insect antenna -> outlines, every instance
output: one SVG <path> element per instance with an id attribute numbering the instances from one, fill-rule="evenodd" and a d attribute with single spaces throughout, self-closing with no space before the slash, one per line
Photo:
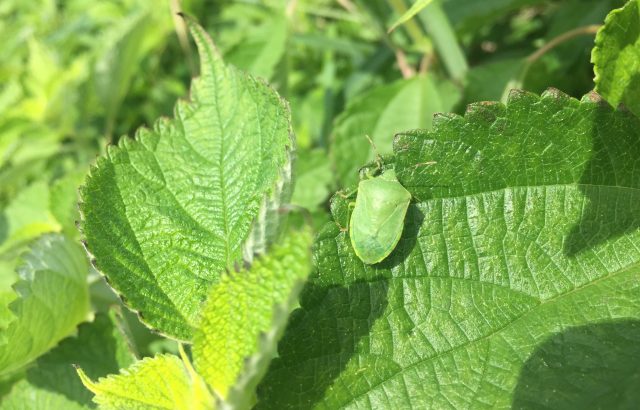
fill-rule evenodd
<path id="1" fill-rule="evenodd" d="M 379 170 L 383 168 L 383 160 L 375 144 L 372 139 L 369 135 L 365 134 L 365 138 L 367 139 L 371 146 L 374 151 L 376 159 L 375 160 L 377 167 Z"/>

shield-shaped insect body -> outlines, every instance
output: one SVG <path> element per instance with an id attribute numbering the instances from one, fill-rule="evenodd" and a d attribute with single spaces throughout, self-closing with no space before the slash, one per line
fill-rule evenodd
<path id="1" fill-rule="evenodd" d="M 373 264 L 382 261 L 393 251 L 400 239 L 403 229 L 404 221 L 411 198 L 411 194 L 399 183 L 393 170 L 387 170 L 380 176 L 360 181 L 354 208 L 349 223 L 349 232 L 352 245 L 357 256 L 366 264 Z"/>

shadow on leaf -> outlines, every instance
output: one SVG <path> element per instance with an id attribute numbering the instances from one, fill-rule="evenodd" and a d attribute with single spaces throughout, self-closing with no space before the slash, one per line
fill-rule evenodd
<path id="1" fill-rule="evenodd" d="M 93 407 L 92 399 L 93 394 L 83 386 L 72 365 L 77 365 L 83 368 L 92 379 L 97 379 L 112 374 L 117 374 L 121 366 L 128 364 L 131 359 L 127 359 L 122 363 L 117 363 L 117 357 L 124 355 L 119 350 L 118 343 L 113 335 L 116 330 L 107 316 L 100 314 L 95 317 L 94 322 L 80 325 L 77 337 L 70 337 L 62 341 L 61 344 L 37 360 L 37 365 L 27 370 L 27 379 L 29 383 L 39 388 L 63 395 L 70 400 L 89 407 Z"/>
<path id="2" fill-rule="evenodd" d="M 580 252 L 607 241 L 632 232 L 640 228 L 640 132 L 640 121 L 629 112 L 619 111 L 612 114 L 609 106 L 599 105 L 593 121 L 591 133 L 593 137 L 593 156 L 587 164 L 579 182 L 581 190 L 586 199 L 586 208 L 579 223 L 570 231 L 564 246 L 564 251 L 567 256 L 574 256 Z"/>
<path id="3" fill-rule="evenodd" d="M 390 255 L 376 266 L 383 269 L 391 269 L 396 266 L 402 264 L 409 256 L 416 245 L 418 234 L 425 218 L 424 214 L 415 204 L 411 204 L 408 209 L 406 214 L 402 236 L 396 247 Z"/>
<path id="4" fill-rule="evenodd" d="M 612 322 L 570 328 L 552 337 L 537 348 L 524 365 L 516 388 L 512 408 L 517 409 L 543 408 L 556 409 L 636 408 L 640 400 L 640 320 L 621 320 Z"/>
<path id="5" fill-rule="evenodd" d="M 364 337 L 369 335 L 373 325 L 386 309 L 388 285 L 387 281 L 377 278 L 363 282 L 357 282 L 347 286 L 336 286 L 324 287 L 312 282 L 308 283 L 304 290 L 301 305 L 309 308 L 293 311 L 286 333 L 279 345 L 280 358 L 274 359 L 258 390 L 259 402 L 257 408 L 266 409 L 311 408 L 323 398 L 327 389 L 331 388 L 335 380 L 343 371 L 354 355 L 361 349 L 368 350 Z"/>

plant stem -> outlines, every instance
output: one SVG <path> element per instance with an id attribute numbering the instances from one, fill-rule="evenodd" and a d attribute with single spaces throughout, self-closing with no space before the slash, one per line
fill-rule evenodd
<path id="1" fill-rule="evenodd" d="M 518 76 L 509 81 L 503 92 L 501 101 L 505 103 L 512 88 L 521 88 L 528 73 L 532 65 L 548 52 L 561 44 L 578 36 L 596 34 L 598 30 L 603 26 L 599 25 L 589 25 L 587 26 L 579 27 L 566 32 L 552 39 L 547 43 L 524 59 L 524 63 Z"/>
<path id="2" fill-rule="evenodd" d="M 397 62 L 402 75 L 404 79 L 415 77 L 415 71 L 408 62 L 404 53 L 401 49 L 397 49 L 395 53 Z"/>
<path id="3" fill-rule="evenodd" d="M 526 58 L 527 66 L 532 64 L 549 51 L 561 44 L 571 39 L 581 35 L 585 35 L 596 34 L 598 30 L 603 26 L 600 25 L 590 25 L 586 26 L 580 27 L 566 32 L 554 38 L 539 49 L 535 52 L 530 55 Z"/>

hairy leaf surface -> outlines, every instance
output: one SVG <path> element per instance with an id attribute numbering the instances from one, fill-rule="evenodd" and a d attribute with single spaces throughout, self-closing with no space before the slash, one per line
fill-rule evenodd
<path id="1" fill-rule="evenodd" d="M 606 17 L 605 24 L 596 35 L 596 43 L 592 53 L 592 61 L 594 65 L 596 90 L 613 105 L 623 103 L 637 115 L 640 116 L 640 0 L 631 0 L 623 7 L 613 11 Z"/>
<path id="2" fill-rule="evenodd" d="M 514 91 L 507 104 L 483 103 L 470 106 L 464 117 L 444 115 L 436 117 L 433 131 L 413 131 L 398 136 L 394 142 L 395 168 L 400 181 L 414 196 L 399 245 L 386 261 L 367 267 L 355 256 L 347 235 L 337 225 L 346 226 L 348 201 L 336 195 L 333 201 L 334 222 L 327 224 L 316 241 L 314 253 L 317 271 L 301 294 L 301 309 L 294 313 L 275 359 L 259 390 L 259 408 L 505 408 L 622 407 L 640 400 L 637 377 L 640 329 L 640 121 L 627 111 L 616 111 L 594 94 L 577 101 L 552 89 L 541 96 Z"/>
<path id="3" fill-rule="evenodd" d="M 311 260 L 310 250 L 311 236 L 308 231 L 290 234 L 282 244 L 273 247 L 265 257 L 256 260 L 249 270 L 223 276 L 220 282 L 213 287 L 202 313 L 202 321 L 194 337 L 194 359 L 196 368 L 218 396 L 241 408 L 248 408 L 255 393 L 255 387 L 266 371 L 267 367 L 275 353 L 277 343 L 283 332 L 290 312 L 297 302 L 299 292 L 310 270 Z"/>
<path id="4" fill-rule="evenodd" d="M 121 371 L 121 374 L 100 378 L 96 383 L 90 380 L 83 370 L 78 370 L 82 381 L 89 390 L 95 394 L 94 400 L 103 410 L 136 410 L 159 409 L 192 410 L 204 410 L 213 408 L 213 399 L 202 379 L 196 374 L 184 355 L 182 359 L 173 355 L 163 354 L 150 358 L 146 358 Z"/>
<path id="5" fill-rule="evenodd" d="M 177 103 L 173 119 L 159 120 L 152 129 L 140 129 L 134 139 L 124 138 L 118 146 L 109 147 L 107 156 L 99 158 L 81 191 L 83 220 L 82 226 L 89 251 L 95 256 L 97 268 L 104 273 L 129 306 L 140 313 L 145 323 L 177 339 L 188 340 L 209 286 L 218 281 L 221 272 L 232 269 L 242 256 L 243 247 L 256 218 L 265 219 L 260 207 L 270 195 L 278 195 L 290 174 L 289 151 L 291 144 L 288 108 L 276 93 L 266 85 L 224 64 L 205 31 L 187 19 L 199 50 L 201 62 L 200 77 L 193 82 L 190 101 Z M 257 235 L 264 234 L 264 224 L 257 224 L 262 229 Z M 252 244 L 260 241 L 253 235 Z M 278 202 L 271 198 L 270 205 Z"/>

